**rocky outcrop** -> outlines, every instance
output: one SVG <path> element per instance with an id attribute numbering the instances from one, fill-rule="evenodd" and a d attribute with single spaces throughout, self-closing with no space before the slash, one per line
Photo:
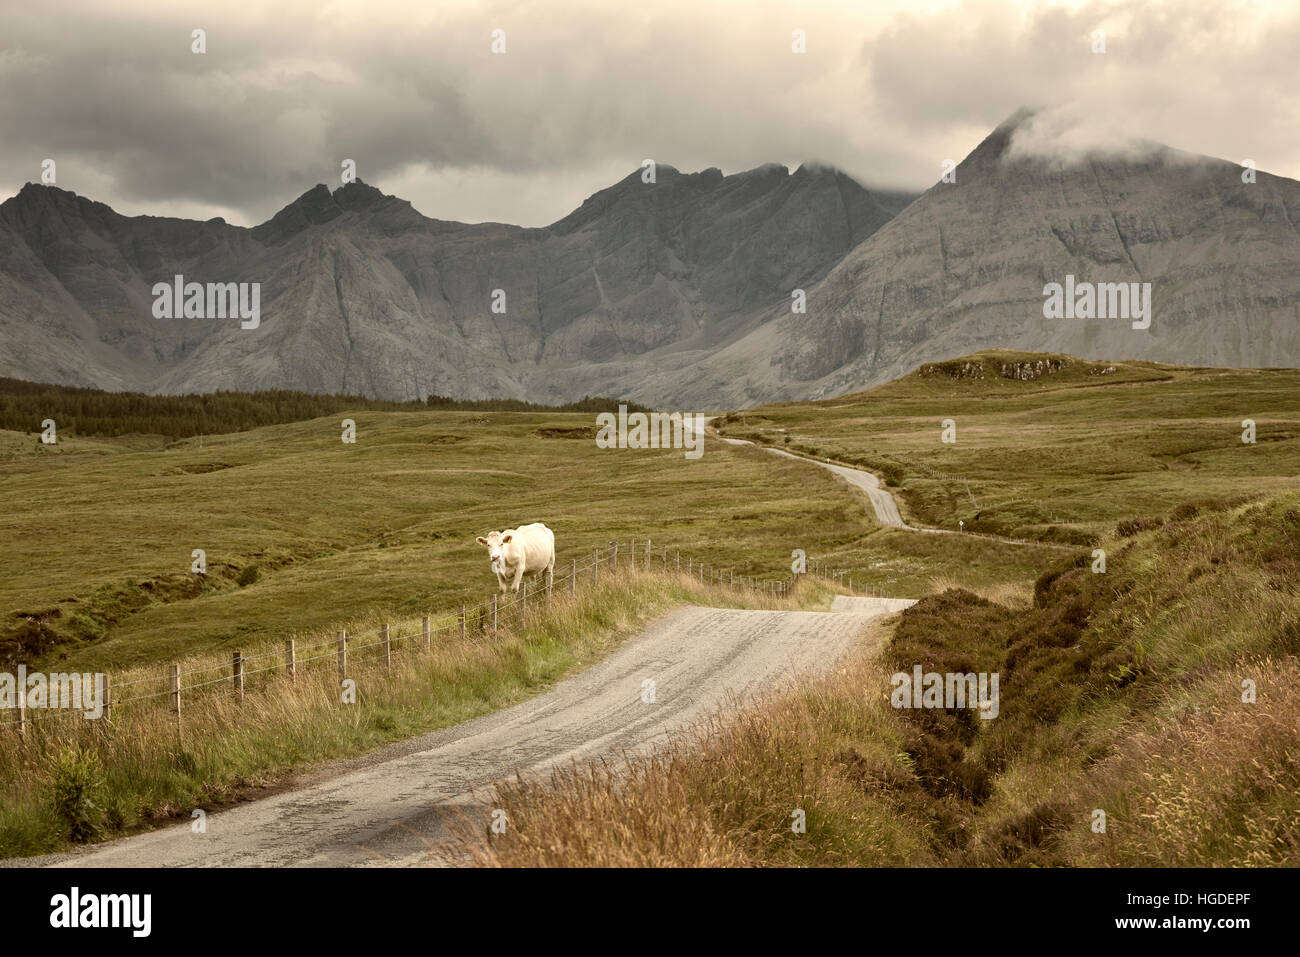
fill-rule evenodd
<path id="1" fill-rule="evenodd" d="M 1060 372 L 1071 364 L 1068 358 L 1041 358 L 1033 360 L 1013 361 L 998 361 L 995 366 L 998 375 L 1004 378 L 1022 381 L 1032 381 L 1044 376 Z M 946 362 L 922 364 L 916 372 L 922 378 L 943 377 L 954 379 L 983 379 L 988 371 L 988 364 L 982 360 L 953 360 Z"/>

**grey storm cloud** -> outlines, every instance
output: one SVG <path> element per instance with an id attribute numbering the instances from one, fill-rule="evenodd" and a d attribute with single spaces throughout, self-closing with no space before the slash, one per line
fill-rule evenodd
<path id="1" fill-rule="evenodd" d="M 936 181 L 943 158 L 961 159 L 995 124 L 1025 104 L 1060 110 L 1065 120 L 1036 127 L 1068 134 L 1020 144 L 1027 150 L 1066 151 L 1133 132 L 1188 150 L 1255 162 L 1284 176 L 1300 174 L 1300 130 L 1292 90 L 1300 17 L 1285 4 L 1151 3 L 885 2 L 876 3 L 660 2 L 650 5 L 572 2 L 254 3 L 231 5 L 138 2 L 111 5 L 54 1 L 0 12 L 0 197 L 38 179 L 42 158 L 57 160 L 59 184 L 125 211 L 259 222 L 319 181 L 336 186 L 342 160 L 354 159 L 362 178 L 440 218 L 546 224 L 650 158 L 687 170 L 716 166 L 730 172 L 772 162 L 820 161 L 840 167 L 870 186 L 921 189 Z M 1088 37 L 1099 27 L 1108 30 L 1107 54 L 1092 54 Z M 795 29 L 807 31 L 807 54 L 793 54 L 790 42 Z M 191 53 L 191 30 L 206 30 L 207 53 Z M 505 30 L 507 53 L 490 52 L 493 29 Z"/>

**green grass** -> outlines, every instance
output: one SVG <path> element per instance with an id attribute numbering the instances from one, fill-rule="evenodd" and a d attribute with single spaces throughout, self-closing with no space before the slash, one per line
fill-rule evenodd
<path id="1" fill-rule="evenodd" d="M 544 521 L 556 532 L 560 567 L 617 541 L 648 538 L 739 573 L 777 578 L 788 573 L 794 547 L 817 555 L 872 533 L 875 523 L 856 496 L 832 477 L 811 467 L 710 440 L 701 460 L 687 461 L 680 450 L 600 450 L 583 432 L 594 420 L 579 414 L 356 413 L 358 444 L 341 444 L 338 418 L 329 418 L 151 446 L 138 439 L 68 439 L 38 450 L 16 433 L 0 433 L 0 476 L 7 506 L 0 518 L 0 652 L 6 660 L 104 670 L 210 653 L 218 658 L 267 640 L 328 634 L 357 617 L 408 618 L 482 600 L 496 585 L 476 535 L 525 522 Z M 207 577 L 190 574 L 191 551 L 206 550 Z"/>
<path id="2" fill-rule="evenodd" d="M 1012 352 L 989 352 L 928 366 L 885 386 L 825 402 L 777 404 L 730 414 L 716 423 L 724 434 L 864 467 L 882 476 L 900 496 L 906 516 L 923 525 L 955 529 L 962 520 L 966 531 L 1083 544 L 1111 535 L 1121 520 L 1162 514 L 1188 500 L 1227 499 L 1300 487 L 1300 370 L 1188 369 L 1145 362 L 1096 362 Z M 1049 358 L 1066 366 L 1028 381 L 1003 377 L 1003 364 L 1032 363 Z M 957 423 L 956 444 L 941 443 L 941 423 L 948 418 Z M 1252 446 L 1241 442 L 1243 419 L 1255 420 L 1258 440 Z"/>

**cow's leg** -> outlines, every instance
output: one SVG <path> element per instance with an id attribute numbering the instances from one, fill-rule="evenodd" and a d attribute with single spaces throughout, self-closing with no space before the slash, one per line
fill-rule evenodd
<path id="1" fill-rule="evenodd" d="M 517 592 L 520 588 L 520 584 L 524 574 L 525 566 L 522 561 L 517 567 L 514 576 L 512 590 Z"/>
<path id="2" fill-rule="evenodd" d="M 500 593 L 504 595 L 507 590 L 507 576 L 501 573 L 497 573 L 499 589 Z"/>
<path id="3" fill-rule="evenodd" d="M 552 588 L 553 582 L 554 560 L 554 556 L 552 556 L 551 560 L 545 570 L 545 574 L 546 588 L 549 594 Z"/>

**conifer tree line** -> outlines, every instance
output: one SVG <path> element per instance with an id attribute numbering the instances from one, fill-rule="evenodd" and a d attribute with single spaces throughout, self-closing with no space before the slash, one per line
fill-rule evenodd
<path id="1" fill-rule="evenodd" d="M 617 412 L 621 400 L 601 397 L 586 397 L 578 401 L 551 406 L 514 399 L 466 400 L 431 394 L 424 400 L 396 401 L 378 400 L 356 395 L 313 394 L 287 390 L 271 390 L 252 392 L 220 391 L 205 394 L 153 395 L 54 385 L 0 377 L 0 429 L 39 434 L 43 419 L 54 419 L 61 434 L 108 437 L 132 434 L 161 435 L 176 439 L 199 435 L 244 431 L 264 426 L 305 420 L 343 412 L 379 411 L 578 412 L 582 413 Z M 649 411 L 644 406 L 624 402 L 632 411 Z"/>

